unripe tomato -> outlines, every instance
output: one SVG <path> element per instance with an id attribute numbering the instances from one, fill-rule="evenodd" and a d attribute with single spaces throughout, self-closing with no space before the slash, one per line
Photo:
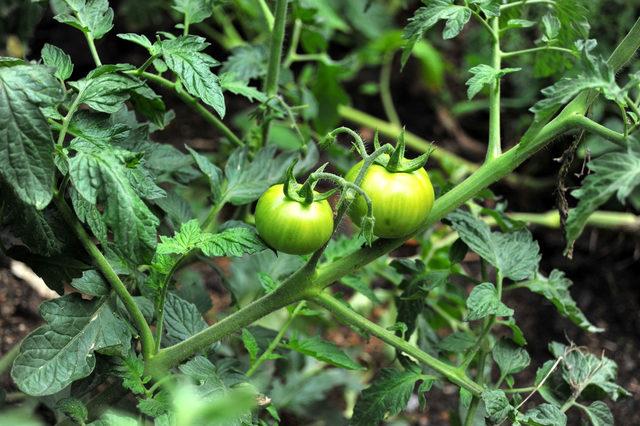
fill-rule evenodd
<path id="1" fill-rule="evenodd" d="M 373 231 L 374 235 L 384 238 L 395 238 L 407 236 L 415 232 L 425 219 L 432 208 L 435 196 L 433 188 L 427 172 L 422 168 L 412 172 L 391 172 L 381 165 L 373 164 L 367 170 L 360 186 L 371 199 L 375 222 Z M 349 215 L 356 225 L 360 224 L 363 217 L 367 212 L 367 206 L 363 197 L 359 196 L 355 199 L 350 208 Z M 363 164 L 362 160 L 350 170 L 345 177 L 349 181 L 354 182 Z"/>
<path id="2" fill-rule="evenodd" d="M 255 215 L 256 227 L 261 238 L 276 250 L 291 254 L 309 254 L 322 247 L 330 238 L 333 232 L 333 212 L 327 200 L 317 201 L 307 204 L 292 200 L 284 194 L 284 185 L 279 184 L 270 187 L 260 198 L 257 204 Z"/>

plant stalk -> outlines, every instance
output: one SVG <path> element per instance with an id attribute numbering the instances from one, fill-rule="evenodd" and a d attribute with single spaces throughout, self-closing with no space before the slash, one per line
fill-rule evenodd
<path id="1" fill-rule="evenodd" d="M 500 87 L 501 83 L 501 78 L 496 78 L 493 83 L 490 89 L 489 104 L 489 139 L 485 162 L 496 158 L 501 155 L 502 151 L 501 146 L 501 121 L 500 123 L 501 112 L 500 105 L 501 91 Z M 492 46 L 492 67 L 498 72 L 501 68 L 501 62 L 502 54 L 500 46 L 499 25 L 499 17 L 491 18 L 491 26 L 495 35 Z"/>
<path id="2" fill-rule="evenodd" d="M 90 256 L 94 259 L 97 267 L 122 301 L 125 307 L 133 320 L 140 335 L 143 356 L 145 360 L 150 360 L 153 354 L 155 345 L 153 335 L 149 326 L 134 299 L 111 266 L 107 260 L 99 250 L 64 200 L 62 195 L 58 194 L 53 200 L 68 226 L 70 226 Z"/>

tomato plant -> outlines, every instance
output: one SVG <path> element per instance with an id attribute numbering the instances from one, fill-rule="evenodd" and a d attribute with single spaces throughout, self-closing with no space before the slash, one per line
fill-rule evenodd
<path id="1" fill-rule="evenodd" d="M 340 1 L 265 0 L 209 1 L 7 0 L 0 7 L 0 165 L 0 261 L 32 271 L 53 294 L 39 305 L 40 325 L 26 332 L 0 357 L 0 374 L 10 373 L 10 383 L 0 393 L 0 424 L 160 425 L 241 424 L 421 424 L 445 418 L 452 424 L 564 425 L 581 419 L 595 425 L 612 425 L 617 400 L 631 395 L 618 381 L 616 357 L 550 338 L 548 313 L 552 307 L 563 322 L 561 335 L 582 336 L 604 330 L 580 309 L 588 302 L 572 297 L 572 274 L 553 267 L 567 262 L 550 261 L 558 246 L 539 244 L 527 225 L 545 226 L 565 239 L 564 256 L 585 259 L 585 253 L 573 250 L 586 227 L 615 230 L 621 234 L 639 229 L 640 185 L 640 74 L 633 60 L 640 45 L 638 9 L 627 5 L 617 35 L 607 31 L 604 0 L 425 0 L 421 2 L 368 0 Z M 514 194 L 534 195 L 534 211 L 518 211 L 519 203 L 507 203 Z M 538 166 L 554 164 L 551 184 L 528 166 Z M 530 325 L 531 307 L 544 312 L 543 324 Z M 559 149 L 559 167 L 544 154 Z M 431 406 L 445 400 L 444 416 Z M 433 27 L 442 26 L 442 43 Z"/>

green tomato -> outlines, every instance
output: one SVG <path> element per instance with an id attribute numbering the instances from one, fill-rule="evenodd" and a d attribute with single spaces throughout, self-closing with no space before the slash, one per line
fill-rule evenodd
<path id="1" fill-rule="evenodd" d="M 374 163 L 367 170 L 360 186 L 371 199 L 375 222 L 373 231 L 374 235 L 384 238 L 397 238 L 407 236 L 415 232 L 426 218 L 433 205 L 435 196 L 433 188 L 427 172 L 422 168 L 409 173 L 403 172 L 390 172 L 384 167 Z M 349 211 L 349 215 L 355 224 L 359 226 L 367 211 L 367 206 L 363 197 L 358 196 L 352 204 Z M 354 166 L 347 174 L 345 178 L 350 182 L 354 182 L 363 164 L 362 160 Z"/>
<path id="2" fill-rule="evenodd" d="M 328 201 L 324 200 L 305 204 L 289 199 L 284 192 L 284 185 L 280 184 L 272 186 L 262 195 L 258 201 L 255 214 L 256 227 L 261 238 L 273 248 L 284 253 L 295 254 L 309 254 L 321 248 L 331 237 L 334 225 L 332 209 Z"/>

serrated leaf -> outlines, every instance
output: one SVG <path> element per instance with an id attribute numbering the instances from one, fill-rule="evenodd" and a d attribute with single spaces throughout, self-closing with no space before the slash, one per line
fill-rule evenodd
<path id="1" fill-rule="evenodd" d="M 123 379 L 122 382 L 123 387 L 130 390 L 135 394 L 141 395 L 145 395 L 147 391 L 145 386 L 152 378 L 144 375 L 144 361 L 134 354 L 129 354 L 128 356 L 122 359 L 120 364 L 116 369 L 118 375 Z"/>
<path id="2" fill-rule="evenodd" d="M 88 411 L 86 407 L 83 402 L 76 398 L 71 397 L 58 400 L 55 405 L 56 409 L 61 411 L 67 416 L 77 423 L 79 424 L 83 424 L 87 421 L 88 417 Z"/>
<path id="3" fill-rule="evenodd" d="M 438 347 L 442 350 L 450 352 L 458 353 L 462 353 L 466 351 L 472 347 L 477 343 L 477 338 L 469 333 L 465 332 L 456 332 L 449 335 L 442 340 L 438 343 Z"/>
<path id="4" fill-rule="evenodd" d="M 242 340 L 245 347 L 249 355 L 250 359 L 250 363 L 252 366 L 257 357 L 259 349 L 258 344 L 255 338 L 247 328 L 242 328 Z"/>
<path id="5" fill-rule="evenodd" d="M 13 365 L 11 373 L 13 380 L 23 392 L 34 396 L 55 394 L 74 381 L 88 376 L 95 367 L 95 351 L 121 351 L 129 347 L 131 338 L 129 325 L 113 311 L 108 298 L 94 299 L 90 301 L 82 300 L 79 294 L 70 294 L 54 300 L 44 302 L 39 309 L 46 323 L 27 336 L 21 345 L 20 352 Z"/>
<path id="6" fill-rule="evenodd" d="M 521 68 L 505 68 L 498 70 L 486 64 L 481 64 L 470 69 L 469 72 L 474 75 L 465 83 L 468 87 L 467 94 L 469 101 L 486 85 L 492 86 L 499 83 L 499 79 L 506 75 L 506 74 L 516 72 L 521 70 Z"/>
<path id="7" fill-rule="evenodd" d="M 469 310 L 467 317 L 469 321 L 481 319 L 490 315 L 501 316 L 512 316 L 514 311 L 499 300 L 497 290 L 493 284 L 486 282 L 475 286 L 467 300 L 466 305 Z"/>
<path id="8" fill-rule="evenodd" d="M 109 294 L 110 290 L 109 286 L 98 272 L 94 270 L 88 270 L 83 272 L 82 277 L 71 280 L 71 286 L 83 293 L 93 296 L 105 296 Z"/>
<path id="9" fill-rule="evenodd" d="M 565 426 L 567 423 L 567 416 L 556 406 L 548 403 L 544 403 L 526 412 L 524 416 L 519 419 L 521 421 L 525 424 L 532 426 Z"/>
<path id="10" fill-rule="evenodd" d="M 482 393 L 481 397 L 484 404 L 486 416 L 490 421 L 492 423 L 498 424 L 504 421 L 507 417 L 512 408 L 503 390 L 486 390 Z"/>
<path id="11" fill-rule="evenodd" d="M 86 425 L 88 426 L 139 426 L 138 421 L 134 418 L 112 412 L 108 412 L 102 415 L 99 419 Z"/>
<path id="12" fill-rule="evenodd" d="M 222 198 L 235 205 L 242 205 L 256 200 L 269 186 L 268 176 L 273 163 L 273 158 L 276 151 L 275 147 L 269 146 L 258 151 L 251 162 L 248 160 L 248 150 L 245 148 L 238 148 L 231 155 L 225 166 L 225 175 L 227 179 L 227 184 L 224 192 Z"/>
<path id="13" fill-rule="evenodd" d="M 492 357 L 500 369 L 501 375 L 505 377 L 522 371 L 530 364 L 530 357 L 527 351 L 523 348 L 517 346 L 505 339 L 501 339 L 494 347 L 492 351 Z"/>
<path id="14" fill-rule="evenodd" d="M 306 355 L 311 356 L 319 360 L 337 367 L 352 370 L 363 370 L 362 366 L 353 360 L 338 347 L 334 344 L 324 340 L 317 336 L 302 340 L 293 340 L 287 343 L 286 347 Z"/>
<path id="15" fill-rule="evenodd" d="M 113 28 L 113 20 L 114 12 L 109 6 L 108 0 L 65 0 L 66 4 L 69 8 L 68 12 L 53 16 L 58 21 L 70 25 L 86 33 L 89 33 L 95 39 L 100 39 Z"/>
<path id="16" fill-rule="evenodd" d="M 454 4 L 454 0 L 427 0 L 424 7 L 419 8 L 415 13 L 413 17 L 409 18 L 409 23 L 405 28 L 403 36 L 407 41 L 402 54 L 402 63 L 405 64 L 416 42 L 422 38 L 425 32 L 435 25 L 438 21 L 442 20 L 446 21 L 445 27 L 442 35 L 444 39 L 451 39 L 458 35 L 469 20 L 472 14 L 471 10 L 464 6 Z"/>
<path id="17" fill-rule="evenodd" d="M 553 304 L 559 313 L 569 319 L 575 324 L 584 329 L 590 332 L 600 332 L 604 329 L 595 326 L 589 321 L 579 308 L 569 292 L 569 288 L 573 283 L 565 276 L 564 272 L 554 269 L 547 279 L 539 273 L 534 280 L 523 282 L 522 285 L 530 290 L 543 296 Z"/>
<path id="18" fill-rule="evenodd" d="M 161 96 L 157 95 L 147 84 L 143 84 L 130 91 L 129 95 L 135 110 L 161 129 L 163 129 L 168 124 L 166 108 Z"/>
<path id="19" fill-rule="evenodd" d="M 0 150 L 0 176 L 7 182 L 22 201 L 42 210 L 51 200 L 55 169 L 53 140 L 49 125 L 40 108 L 57 104 L 62 98 L 62 88 L 49 67 L 34 65 L 16 65 L 16 66 L 0 68 Z"/>
<path id="20" fill-rule="evenodd" d="M 130 96 L 130 91 L 142 86 L 142 82 L 129 76 L 118 74 L 111 72 L 107 72 L 98 75 L 92 78 L 87 78 L 74 82 L 68 83 L 78 91 L 78 102 L 82 103 L 97 111 L 112 114 L 119 111 Z"/>
<path id="21" fill-rule="evenodd" d="M 69 55 L 67 54 L 61 49 L 53 45 L 45 43 L 44 47 L 42 48 L 41 55 L 43 62 L 56 70 L 54 74 L 59 80 L 67 80 L 72 74 L 74 66 Z"/>
<path id="22" fill-rule="evenodd" d="M 208 178 L 214 203 L 220 203 L 222 196 L 223 174 L 221 169 L 215 165 L 206 157 L 198 153 L 190 147 L 186 146 L 187 149 L 195 161 L 198 167 Z"/>
<path id="23" fill-rule="evenodd" d="M 174 344 L 183 341 L 201 331 L 205 329 L 207 325 L 195 305 L 182 299 L 171 292 L 168 292 L 164 310 L 164 325 L 167 339 L 165 341 L 169 344 Z"/>
<path id="24" fill-rule="evenodd" d="M 421 375 L 411 371 L 401 371 L 385 368 L 379 372 L 370 386 L 362 392 L 356 403 L 351 421 L 351 424 L 355 426 L 369 426 L 378 424 L 388 415 L 396 415 L 405 409 L 411 395 L 416 382 L 421 379 Z"/>
<path id="25" fill-rule="evenodd" d="M 191 36 L 181 36 L 174 39 L 164 40 L 159 44 L 159 50 L 167 66 L 177 75 L 187 91 L 192 95 L 200 99 L 209 106 L 213 107 L 220 117 L 225 117 L 225 105 L 222 90 L 217 76 L 209 69 L 219 63 L 211 57 L 201 51 L 209 45 L 203 37 Z"/>
<path id="26" fill-rule="evenodd" d="M 122 39 L 139 45 L 149 50 L 153 49 L 152 48 L 152 43 L 145 35 L 141 35 L 133 33 L 122 33 L 117 35 L 117 37 Z"/>
<path id="27" fill-rule="evenodd" d="M 184 20 L 187 25 L 201 22 L 211 16 L 213 9 L 211 2 L 207 0 L 173 0 L 172 8 L 184 15 Z"/>
<path id="28" fill-rule="evenodd" d="M 527 229 L 509 233 L 492 232 L 487 224 L 465 211 L 458 210 L 446 216 L 452 223 L 453 228 L 457 231 L 461 239 L 475 252 L 499 270 L 504 277 L 516 280 L 522 280 L 532 276 L 537 269 L 540 258 L 538 242 L 533 241 L 531 234 Z"/>
<path id="29" fill-rule="evenodd" d="M 570 247 L 581 234 L 590 215 L 614 195 L 620 203 L 624 204 L 630 195 L 640 184 L 640 141 L 631 140 L 626 153 L 617 152 L 607 153 L 589 162 L 588 167 L 592 172 L 584 180 L 581 188 L 573 191 L 572 195 L 579 200 L 577 206 L 569 212 L 566 228 L 567 247 Z"/>
<path id="30" fill-rule="evenodd" d="M 249 80 L 261 77 L 266 74 L 268 59 L 268 53 L 266 47 L 262 45 L 243 45 L 237 47 L 232 50 L 230 55 L 223 65 L 222 72 L 226 74 L 230 74 L 239 81 L 245 82 L 249 82 Z"/>
<path id="31" fill-rule="evenodd" d="M 146 263 L 155 251 L 157 235 L 156 231 L 159 221 L 135 192 L 129 181 L 126 166 L 123 161 L 122 154 L 107 145 L 97 146 L 85 141 L 77 140 L 72 143 L 71 147 L 76 151 L 76 155 L 70 159 L 70 172 L 71 181 L 76 189 L 85 200 L 94 205 L 99 201 L 104 203 L 104 220 L 114 233 L 114 241 L 131 259 L 140 263 Z"/>
<path id="32" fill-rule="evenodd" d="M 471 0 L 471 3 L 477 5 L 480 10 L 488 17 L 496 17 L 500 16 L 500 8 L 501 0 Z"/>
<path id="33" fill-rule="evenodd" d="M 252 86 L 250 86 L 245 82 L 236 78 L 234 74 L 225 73 L 220 76 L 220 84 L 223 89 L 237 95 L 240 95 L 252 102 L 257 101 L 261 103 L 264 103 L 268 101 L 268 96 L 263 92 Z"/>
<path id="34" fill-rule="evenodd" d="M 241 257 L 245 254 L 252 254 L 266 249 L 266 245 L 258 236 L 254 228 L 243 226 L 228 229 L 216 234 L 206 234 L 200 246 L 200 248 L 205 255 L 210 257 L 229 256 Z"/>
<path id="35" fill-rule="evenodd" d="M 608 407 L 604 402 L 600 401 L 595 401 L 588 406 L 580 405 L 580 406 L 587 415 L 592 426 L 614 426 L 614 419 L 613 415 Z"/>

